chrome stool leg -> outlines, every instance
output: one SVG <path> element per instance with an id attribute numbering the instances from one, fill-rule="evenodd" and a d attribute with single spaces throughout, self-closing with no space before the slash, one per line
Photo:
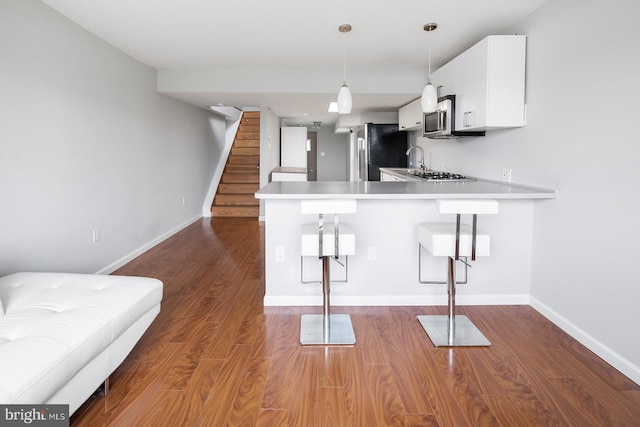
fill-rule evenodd
<path id="1" fill-rule="evenodd" d="M 330 256 L 322 256 L 323 284 L 323 314 L 319 315 L 313 314 L 305 314 L 301 316 L 301 326 L 300 343 L 303 345 L 353 345 L 356 341 L 350 315 L 346 314 L 330 314 Z"/>
<path id="2" fill-rule="evenodd" d="M 417 316 L 423 328 L 433 343 L 435 347 L 472 346 L 490 346 L 491 344 L 475 325 L 464 315 L 455 315 L 455 261 L 452 257 L 448 257 L 448 315 L 421 315 Z"/>
<path id="3" fill-rule="evenodd" d="M 455 284 L 455 263 L 454 258 L 448 257 L 448 345 L 454 345 L 455 339 L 455 291 L 456 293 Z"/>
<path id="4" fill-rule="evenodd" d="M 330 337 L 330 277 L 330 267 L 329 262 L 330 258 L 328 256 L 324 256 L 322 260 L 323 282 L 322 284 L 323 288 L 323 339 L 324 343 L 329 343 Z"/>
<path id="5" fill-rule="evenodd" d="M 489 236 L 477 230 L 477 214 L 498 214 L 498 201 L 492 200 L 439 199 L 437 203 L 439 214 L 456 214 L 455 233 L 450 232 L 448 226 L 442 227 L 442 223 L 425 223 L 418 226 L 419 245 L 423 245 L 431 250 L 435 256 L 448 256 L 447 278 L 448 290 L 448 315 L 434 316 L 421 315 L 417 316 L 422 326 L 435 346 L 490 346 L 491 344 L 466 316 L 455 314 L 455 297 L 456 291 L 455 268 L 455 262 L 470 254 L 472 262 L 476 260 L 476 256 L 489 255 Z M 461 214 L 471 214 L 473 219 L 470 232 L 468 226 L 461 226 Z M 461 246 L 461 237 L 464 237 L 465 244 Z M 420 269 L 418 279 L 420 280 Z"/>

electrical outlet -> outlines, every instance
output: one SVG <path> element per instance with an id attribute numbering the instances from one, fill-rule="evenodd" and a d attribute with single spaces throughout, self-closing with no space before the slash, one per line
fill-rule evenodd
<path id="1" fill-rule="evenodd" d="M 92 230 L 92 238 L 94 243 L 99 241 L 100 239 L 100 229 L 98 228 Z"/>
<path id="2" fill-rule="evenodd" d="M 512 170 L 509 168 L 503 168 L 502 175 L 502 180 L 506 182 L 511 182 L 512 178 Z"/>
<path id="3" fill-rule="evenodd" d="M 375 260 L 376 258 L 376 247 L 374 246 L 369 246 L 367 252 L 367 256 L 369 260 Z"/>
<path id="4" fill-rule="evenodd" d="M 280 246 L 276 246 L 275 249 L 275 255 L 276 261 L 281 262 L 285 261 L 285 247 Z"/>

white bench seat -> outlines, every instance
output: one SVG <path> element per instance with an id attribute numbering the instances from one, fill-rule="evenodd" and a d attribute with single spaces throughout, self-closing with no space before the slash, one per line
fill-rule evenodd
<path id="1" fill-rule="evenodd" d="M 50 403 L 69 404 L 71 414 L 100 386 L 125 358 L 159 312 L 163 285 L 159 280 L 149 278 L 102 275 L 55 273 L 18 273 L 0 278 L 0 296 L 5 312 L 0 318 L 0 404 L 33 404 Z"/>

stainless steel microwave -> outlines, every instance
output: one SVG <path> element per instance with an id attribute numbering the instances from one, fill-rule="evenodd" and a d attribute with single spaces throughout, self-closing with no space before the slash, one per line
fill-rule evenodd
<path id="1" fill-rule="evenodd" d="M 432 139 L 448 139 L 473 136 L 485 136 L 485 131 L 455 131 L 455 95 L 448 95 L 438 99 L 438 103 L 435 111 L 431 113 L 424 113 L 423 124 L 423 136 Z"/>

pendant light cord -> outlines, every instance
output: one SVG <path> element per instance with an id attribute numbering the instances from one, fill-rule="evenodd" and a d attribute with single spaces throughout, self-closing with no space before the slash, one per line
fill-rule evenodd
<path id="1" fill-rule="evenodd" d="M 430 34 L 428 34 L 428 84 L 431 84 L 430 78 L 431 64 L 431 38 Z M 437 23 L 428 23 L 424 25 L 423 29 L 429 33 L 433 31 L 437 29 Z"/>
<path id="2" fill-rule="evenodd" d="M 430 78 L 431 60 L 431 42 L 430 37 L 429 35 L 428 48 L 428 84 L 431 84 Z"/>
<path id="3" fill-rule="evenodd" d="M 346 63 L 347 51 L 346 42 L 345 42 L 343 50 L 343 85 L 346 85 Z"/>

